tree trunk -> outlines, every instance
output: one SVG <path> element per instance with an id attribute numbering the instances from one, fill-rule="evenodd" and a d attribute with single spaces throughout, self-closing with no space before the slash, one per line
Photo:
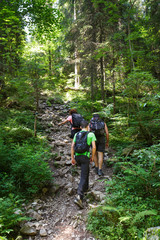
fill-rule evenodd
<path id="1" fill-rule="evenodd" d="M 104 90 L 104 72 L 103 61 L 103 57 L 100 58 L 100 62 L 101 76 L 101 98 L 103 102 L 104 103 L 105 103 Z"/>
<path id="2" fill-rule="evenodd" d="M 134 66 L 133 53 L 132 46 L 130 38 L 131 31 L 130 31 L 129 18 L 128 20 L 128 31 L 129 41 L 129 45 L 131 57 L 131 59 L 133 70 L 135 66 L 135 64 Z"/>
<path id="3" fill-rule="evenodd" d="M 48 60 L 49 74 L 49 79 L 51 77 L 52 65 L 51 51 L 50 44 L 48 47 Z"/>
<path id="4" fill-rule="evenodd" d="M 114 71 L 115 66 L 115 62 L 114 51 L 114 47 L 113 50 L 113 63 L 112 67 L 113 71 L 112 78 L 113 94 L 113 114 L 115 114 L 116 110 L 115 111 L 116 107 L 116 98 L 115 95 L 116 97 L 115 90 L 116 85 L 115 78 L 115 69 Z"/>
<path id="5" fill-rule="evenodd" d="M 76 46 L 75 53 L 75 88 L 79 88 L 80 84 L 79 70 L 80 68 L 79 63 L 77 58 L 78 52 L 77 53 L 77 48 Z"/>
<path id="6" fill-rule="evenodd" d="M 94 68 L 93 59 L 91 62 L 91 69 L 90 67 L 91 73 L 91 100 L 94 101 Z"/>
<path id="7" fill-rule="evenodd" d="M 94 94 L 95 96 L 95 91 L 94 86 L 97 75 L 97 73 L 96 68 L 97 70 L 96 62 L 94 58 L 92 58 L 91 63 L 91 76 L 90 74 L 91 78 L 91 99 L 93 102 L 95 98 Z M 92 47 L 93 45 L 92 50 L 92 54 L 95 50 L 96 38 L 96 28 L 95 24 L 94 15 L 95 14 L 94 11 L 93 5 L 91 5 L 92 10 L 93 12 L 92 17 L 92 21 L 91 19 L 92 23 L 91 22 L 92 26 Z"/>
<path id="8" fill-rule="evenodd" d="M 38 136 L 37 135 L 37 111 L 35 114 L 34 128 L 34 137 Z"/>
<path id="9" fill-rule="evenodd" d="M 75 88 L 79 88 L 80 84 L 79 70 L 80 68 L 78 60 L 78 55 L 77 44 L 77 40 L 75 43 L 75 55 L 74 53 L 75 57 Z M 77 18 L 76 9 L 76 0 L 74 0 L 74 20 L 75 22 Z"/>
<path id="10" fill-rule="evenodd" d="M 116 110 L 115 111 L 116 107 L 116 103 L 115 92 L 115 72 L 113 69 L 112 85 L 113 83 L 113 114 L 115 114 Z"/>
<path id="11" fill-rule="evenodd" d="M 105 102 L 104 87 L 104 70 L 103 57 L 101 57 L 100 60 L 100 65 L 101 79 L 101 98 L 104 104 Z M 100 44 L 103 43 L 103 31 L 102 20 L 99 21 L 101 21 L 100 24 Z"/>

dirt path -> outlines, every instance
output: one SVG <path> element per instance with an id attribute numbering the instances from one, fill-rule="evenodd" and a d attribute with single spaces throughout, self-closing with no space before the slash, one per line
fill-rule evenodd
<path id="1" fill-rule="evenodd" d="M 53 172 L 53 186 L 49 190 L 44 188 L 42 197 L 40 199 L 36 199 L 33 203 L 28 206 L 28 211 L 33 218 L 33 220 L 29 222 L 29 226 L 35 230 L 34 236 L 30 236 L 24 239 L 35 240 L 91 240 L 96 239 L 87 231 L 86 226 L 87 213 L 91 208 L 100 204 L 104 201 L 105 193 L 105 180 L 111 178 L 112 174 L 112 168 L 107 168 L 105 164 L 103 165 L 104 177 L 100 179 L 94 172 L 94 167 L 90 165 L 90 190 L 87 194 L 84 200 L 84 204 L 85 208 L 81 210 L 73 203 L 79 180 L 80 169 L 71 165 L 70 151 L 71 145 L 71 141 L 69 137 L 70 132 L 70 128 L 68 124 L 58 127 L 58 123 L 67 116 L 68 109 L 66 105 L 64 105 L 53 103 L 52 106 L 47 106 L 45 100 L 42 100 L 40 106 L 41 110 L 39 115 L 39 119 L 42 125 L 44 125 L 47 137 L 50 143 L 52 150 L 52 157 L 49 162 L 49 164 Z M 104 163 L 106 162 L 108 157 L 107 153 L 105 153 Z"/>

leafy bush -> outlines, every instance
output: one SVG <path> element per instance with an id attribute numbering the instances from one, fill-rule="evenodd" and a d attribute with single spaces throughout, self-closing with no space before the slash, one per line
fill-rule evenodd
<path id="1" fill-rule="evenodd" d="M 143 233 L 147 228 L 159 225 L 160 217 L 160 185 L 159 181 L 160 165 L 160 144 L 134 151 L 132 155 L 128 158 L 119 157 L 116 166 L 118 169 L 115 176 L 111 180 L 106 182 L 107 185 L 106 190 L 107 197 L 105 205 L 92 210 L 89 214 L 88 223 L 88 229 L 92 231 L 99 239 L 109 240 L 116 239 L 125 239 L 129 240 L 136 239 L 142 239 Z"/>
<path id="2" fill-rule="evenodd" d="M 55 103 L 58 104 L 63 104 L 64 103 L 61 97 L 61 96 L 56 95 L 53 97 L 49 97 L 47 100 L 47 105 L 49 106 L 53 106 L 51 105 Z"/>
<path id="3" fill-rule="evenodd" d="M 17 176 L 16 177 L 16 183 L 21 191 L 21 192 L 31 194 L 31 195 L 36 193 L 44 186 L 50 182 L 51 178 L 51 172 L 48 165 L 44 160 L 44 152 L 42 151 L 35 151 L 33 147 L 32 146 L 28 147 L 29 146 L 25 144 L 17 149 L 17 156 L 18 156 L 17 160 L 12 163 L 12 174 Z"/>
<path id="4" fill-rule="evenodd" d="M 9 198 L 0 198 L 0 234 L 4 235 L 8 234 L 13 231 L 13 230 L 18 224 L 20 222 L 23 220 L 26 220 L 27 218 L 23 216 L 22 212 L 20 209 L 21 205 L 21 201 L 17 199 L 18 198 L 11 194 L 7 197 Z"/>
<path id="5" fill-rule="evenodd" d="M 79 111 L 78 112 L 82 114 L 86 120 L 90 120 L 92 116 L 93 111 L 94 112 L 98 112 L 103 110 L 103 108 L 102 101 L 94 101 L 94 102 L 88 99 L 86 102 L 86 99 L 82 99 L 82 96 L 78 97 L 77 95 L 76 98 L 71 101 L 73 102 L 70 102 L 70 108 L 75 108 Z"/>
<path id="6" fill-rule="evenodd" d="M 32 127 L 30 126 L 34 126 L 34 116 L 33 112 L 28 110 L 27 112 L 27 110 L 19 111 L 13 111 L 12 109 L 11 116 L 14 117 L 16 123 L 19 128 L 19 126 L 23 127 L 21 126 L 28 128 L 28 129 Z"/>
<path id="7" fill-rule="evenodd" d="M 145 222 L 148 217 L 150 224 L 153 219 L 153 215 L 154 216 L 158 215 L 156 210 L 148 210 L 142 211 L 137 213 L 136 211 L 130 211 L 123 208 L 117 208 L 110 206 L 105 205 L 107 206 L 101 206 L 94 209 L 90 211 L 88 219 L 88 230 L 92 231 L 98 239 L 103 240 L 114 240 L 121 239 L 123 240 L 142 239 L 143 233 L 147 224 L 145 225 L 144 220 Z M 160 215 L 159 218 L 160 220 Z"/>
<path id="8" fill-rule="evenodd" d="M 4 115 L 0 116 L 1 127 L 0 128 L 1 135 L 0 136 L 0 171 L 1 169 L 0 178 L 0 197 L 7 197 L 11 193 L 15 193 L 20 196 L 30 197 L 40 191 L 42 187 L 49 183 L 51 179 L 51 172 L 47 163 L 46 160 L 50 158 L 49 154 L 50 150 L 46 143 L 45 139 L 38 137 L 37 138 L 33 137 L 33 131 L 30 127 L 34 126 L 34 118 L 30 111 L 20 111 L 12 109 L 4 111 Z M 24 127 L 26 123 L 29 127 Z"/>
<path id="9" fill-rule="evenodd" d="M 14 180 L 14 177 L 12 176 L 7 175 L 7 173 L 6 172 L 2 172 L 1 174 L 0 172 L 0 196 L 7 196 L 11 193 L 16 192 L 16 188 Z"/>
<path id="10" fill-rule="evenodd" d="M 148 72 L 143 72 L 136 69 L 131 72 L 125 80 L 124 79 L 125 87 L 123 93 L 124 97 L 128 96 L 129 103 L 127 109 L 128 107 L 128 111 L 129 121 L 130 125 L 134 131 L 134 135 L 137 135 L 137 140 L 143 141 L 150 146 L 155 143 L 156 143 L 160 136 L 158 123 L 160 119 L 159 118 L 159 112 L 160 114 L 159 107 L 159 84 L 157 80 Z"/>
<path id="11" fill-rule="evenodd" d="M 0 167 L 1 171 L 3 171 L 2 178 L 0 182 L 5 184 L 2 186 L 0 188 L 3 191 L 0 193 L 5 195 L 9 192 L 15 192 L 15 187 L 18 194 L 25 194 L 25 196 L 35 194 L 44 186 L 50 182 L 51 178 L 51 172 L 48 165 L 44 160 L 49 156 L 47 153 L 47 149 L 44 144 L 38 145 L 34 145 L 24 144 L 13 149 L 8 149 L 1 141 L 0 150 L 0 158 L 1 156 Z M 5 183 L 5 178 L 8 181 Z M 33 143 L 36 144 L 36 142 Z"/>
<path id="12" fill-rule="evenodd" d="M 13 110 L 5 110 L 4 114 L 0 115 L 0 162 L 0 235 L 0 239 L 6 240 L 6 236 L 16 230 L 19 222 L 24 219 L 19 209 L 21 209 L 21 199 L 27 199 L 31 198 L 39 193 L 43 187 L 49 184 L 52 178 L 51 172 L 47 163 L 47 161 L 50 157 L 50 149 L 44 137 L 41 137 L 37 131 L 37 138 L 33 137 L 34 115 L 28 111 L 20 111 L 12 109 Z"/>
<path id="13" fill-rule="evenodd" d="M 9 113 L 10 112 L 6 109 L 2 108 L 0 108 L 0 122 L 1 124 L 5 121 L 7 120 Z"/>
<path id="14" fill-rule="evenodd" d="M 17 127 L 19 128 L 13 128 L 8 131 L 6 142 L 11 143 L 23 143 L 21 142 L 25 141 L 30 138 L 33 137 L 33 131 L 27 128 L 21 127 Z"/>

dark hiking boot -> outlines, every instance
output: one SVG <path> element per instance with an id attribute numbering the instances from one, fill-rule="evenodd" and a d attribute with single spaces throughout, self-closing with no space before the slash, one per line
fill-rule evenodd
<path id="1" fill-rule="evenodd" d="M 82 210 L 84 207 L 82 201 L 80 198 L 79 194 L 75 199 L 74 202 L 74 203 L 80 207 Z"/>
<path id="2" fill-rule="evenodd" d="M 102 169 L 98 169 L 98 175 L 100 176 L 104 176 L 104 172 L 103 174 Z"/>
<path id="3" fill-rule="evenodd" d="M 98 174 L 98 167 L 95 167 L 95 173 Z"/>

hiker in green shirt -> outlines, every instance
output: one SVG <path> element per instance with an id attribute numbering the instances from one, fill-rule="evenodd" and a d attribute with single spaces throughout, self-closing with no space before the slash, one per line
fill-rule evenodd
<path id="1" fill-rule="evenodd" d="M 83 208 L 83 202 L 82 204 L 84 193 L 88 190 L 89 182 L 89 167 L 90 161 L 93 161 L 95 155 L 96 149 L 96 143 L 95 145 L 96 138 L 94 133 L 88 131 L 88 122 L 84 120 L 85 121 L 82 121 L 80 125 L 82 130 L 80 132 L 76 133 L 73 139 L 72 145 L 71 148 L 71 154 L 72 164 L 74 165 L 76 164 L 81 167 L 81 173 L 80 182 L 78 186 L 77 195 L 74 201 L 80 208 Z M 91 145 L 92 147 L 92 154 L 90 159 L 90 153 L 89 149 Z"/>

